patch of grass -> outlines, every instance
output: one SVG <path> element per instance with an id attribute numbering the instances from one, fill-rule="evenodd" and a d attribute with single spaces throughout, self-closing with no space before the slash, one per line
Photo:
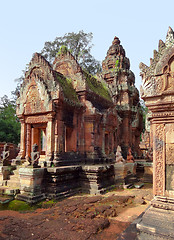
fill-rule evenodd
<path id="1" fill-rule="evenodd" d="M 10 210 L 22 212 L 29 211 L 33 211 L 39 208 L 43 208 L 45 209 L 53 207 L 58 201 L 53 199 L 52 200 L 48 200 L 39 202 L 40 203 L 34 204 L 32 205 L 26 202 L 18 200 L 12 200 L 11 202 L 5 203 L 4 204 L 0 203 L 0 208 L 1 212 L 3 210 Z"/>
<path id="2" fill-rule="evenodd" d="M 12 201 L 8 203 L 2 204 L 0 204 L 0 210 L 6 210 L 21 211 L 26 211 L 35 210 L 36 208 L 35 206 L 31 206 L 31 205 L 23 201 L 15 200 Z"/>
<path id="3" fill-rule="evenodd" d="M 36 205 L 38 209 L 39 208 L 46 208 L 44 209 L 50 208 L 54 206 L 55 206 L 55 204 L 59 201 L 52 199 L 50 200 L 43 201 L 39 203 Z"/>

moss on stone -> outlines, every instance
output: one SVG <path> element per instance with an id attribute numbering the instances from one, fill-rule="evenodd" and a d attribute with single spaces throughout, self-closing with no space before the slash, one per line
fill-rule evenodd
<path id="1" fill-rule="evenodd" d="M 6 210 L 21 211 L 26 211 L 33 210 L 37 207 L 32 206 L 27 203 L 23 201 L 15 200 L 12 201 L 8 203 L 2 204 L 1 202 L 0 206 L 0 210 Z"/>
<path id="2" fill-rule="evenodd" d="M 57 202 L 56 200 L 52 199 L 53 200 L 46 201 L 42 201 L 35 204 L 32 204 L 32 205 L 26 202 L 18 200 L 13 200 L 7 203 L 0 203 L 0 210 L 10 210 L 23 212 L 28 211 L 33 211 L 39 208 L 49 208 L 55 205 Z"/>
<path id="3" fill-rule="evenodd" d="M 57 76 L 56 76 L 59 83 L 62 89 L 63 93 L 65 99 L 72 103 L 76 104 L 80 104 L 80 102 L 78 98 L 77 94 L 74 88 L 73 87 L 72 80 L 59 75 L 58 73 Z"/>
<path id="4" fill-rule="evenodd" d="M 59 201 L 52 199 L 51 200 L 45 201 L 43 201 L 37 204 L 37 207 L 40 208 L 44 208 L 45 209 L 50 208 L 54 206 L 55 206 L 55 204 Z"/>
<path id="5" fill-rule="evenodd" d="M 119 66 L 119 59 L 117 59 L 115 63 L 115 69 L 119 69 L 118 64 Z"/>
<path id="6" fill-rule="evenodd" d="M 59 50 L 57 54 L 57 55 L 66 54 L 68 52 L 68 48 L 64 45 L 62 45 Z"/>
<path id="7" fill-rule="evenodd" d="M 98 80 L 94 77 L 88 74 L 86 74 L 86 79 L 88 88 L 93 92 L 109 101 L 112 101 L 112 99 L 110 95 L 109 91 L 106 84 L 102 82 L 96 81 Z"/>

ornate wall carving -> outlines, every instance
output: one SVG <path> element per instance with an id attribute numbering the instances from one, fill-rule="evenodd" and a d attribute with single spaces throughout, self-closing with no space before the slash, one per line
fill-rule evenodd
<path id="1" fill-rule="evenodd" d="M 155 156 L 155 183 L 154 181 L 155 187 L 155 195 L 163 195 L 164 193 L 164 183 L 165 173 L 163 161 L 164 161 L 163 154 L 164 156 L 164 124 L 156 124 L 155 135 L 154 134 Z"/>

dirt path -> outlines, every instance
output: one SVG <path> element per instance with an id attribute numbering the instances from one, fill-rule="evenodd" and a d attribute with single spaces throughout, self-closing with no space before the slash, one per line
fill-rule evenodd
<path id="1" fill-rule="evenodd" d="M 38 209 L 33 212 L 21 213 L 13 211 L 0 211 L 0 240 L 22 240 L 26 239 L 31 240 L 41 240 L 45 239 L 54 240 L 88 240 L 86 239 L 95 240 L 109 240 L 117 239 L 118 235 L 125 230 L 130 223 L 148 207 L 149 202 L 152 198 L 152 190 L 151 185 L 147 184 L 141 189 L 122 190 L 113 191 L 101 196 L 95 196 L 85 195 L 72 197 L 59 202 L 54 207 L 47 209 Z"/>

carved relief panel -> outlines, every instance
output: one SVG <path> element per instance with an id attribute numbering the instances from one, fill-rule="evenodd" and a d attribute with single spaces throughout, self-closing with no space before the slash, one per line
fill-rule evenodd
<path id="1" fill-rule="evenodd" d="M 45 111 L 44 104 L 45 103 L 41 100 L 37 85 L 35 81 L 33 79 L 30 85 L 29 89 L 27 93 L 27 97 L 25 105 L 25 112 L 23 113 L 27 114 L 31 114 L 43 112 Z"/>
<path id="2" fill-rule="evenodd" d="M 169 191 L 174 191 L 174 128 L 173 124 L 166 124 L 166 190 Z"/>
<path id="3" fill-rule="evenodd" d="M 156 124 L 153 126 L 155 129 L 153 141 L 154 143 L 154 153 L 155 157 L 154 168 L 155 168 L 154 175 L 154 194 L 157 195 L 164 195 L 164 188 L 165 178 L 164 159 L 164 124 Z"/>
<path id="4" fill-rule="evenodd" d="M 163 69 L 163 74 L 159 76 L 157 76 L 155 82 L 156 94 L 160 94 L 164 92 L 162 91 L 174 90 L 174 56 L 169 60 L 168 65 L 166 65 Z"/>

